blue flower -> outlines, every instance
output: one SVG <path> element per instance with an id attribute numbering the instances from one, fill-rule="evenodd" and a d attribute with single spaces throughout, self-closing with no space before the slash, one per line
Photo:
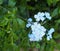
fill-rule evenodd
<path id="1" fill-rule="evenodd" d="M 54 28 L 51 28 L 48 32 L 47 36 L 47 40 L 53 39 L 52 38 L 52 33 L 55 31 Z"/>
<path id="2" fill-rule="evenodd" d="M 35 18 L 38 23 L 40 20 L 43 21 L 45 20 L 44 13 L 42 12 L 38 12 L 38 14 L 34 15 L 34 19 Z"/>
<path id="3" fill-rule="evenodd" d="M 46 12 L 45 11 L 45 15 L 47 19 L 51 20 L 51 18 L 50 13 Z"/>
<path id="4" fill-rule="evenodd" d="M 52 35 L 47 35 L 47 40 L 48 40 L 52 39 Z"/>
<path id="5" fill-rule="evenodd" d="M 32 41 L 39 41 L 39 39 L 34 36 L 36 35 L 32 34 L 28 34 L 29 40 Z"/>
<path id="6" fill-rule="evenodd" d="M 30 33 L 32 34 L 28 34 L 29 40 L 32 41 L 39 41 L 40 39 L 40 42 L 46 33 L 46 28 L 39 23 L 39 21 L 42 21 L 43 22 L 46 18 L 50 20 L 51 20 L 51 17 L 49 13 L 48 12 L 42 13 L 44 12 L 38 12 L 35 16 L 34 14 L 34 18 L 36 19 L 36 22 L 32 22 L 32 19 L 30 17 L 28 20 L 28 24 L 26 26 L 28 29 L 30 27 L 31 28 L 31 32 Z M 55 31 L 54 28 L 51 28 L 48 32 L 46 36 L 48 37 L 46 37 L 47 39 L 48 40 L 52 39 L 52 33 Z"/>
<path id="7" fill-rule="evenodd" d="M 35 41 L 43 40 L 42 39 L 42 37 L 45 35 L 46 29 L 38 23 L 36 22 L 34 22 L 32 26 L 31 24 L 32 33 L 29 37 L 31 42 L 31 39 L 32 41 L 35 37 Z M 32 37 L 30 36 L 34 35 L 34 38 L 32 40 Z"/>
<path id="8" fill-rule="evenodd" d="M 40 17 L 44 17 L 45 14 L 42 12 L 38 12 L 37 16 L 38 15 Z"/>
<path id="9" fill-rule="evenodd" d="M 49 35 L 53 33 L 55 31 L 54 28 L 51 28 L 48 32 Z"/>
<path id="10" fill-rule="evenodd" d="M 25 25 L 27 26 L 26 27 L 28 28 L 32 25 L 29 23 Z"/>
<path id="11" fill-rule="evenodd" d="M 29 17 L 28 22 L 32 22 L 32 18 L 30 18 Z"/>

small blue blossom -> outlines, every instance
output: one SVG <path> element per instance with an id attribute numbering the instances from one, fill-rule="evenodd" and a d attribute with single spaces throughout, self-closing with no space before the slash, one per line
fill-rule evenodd
<path id="1" fill-rule="evenodd" d="M 34 18 L 37 19 L 35 20 L 39 22 L 40 20 L 43 21 L 45 20 L 44 13 L 42 12 L 38 12 L 38 14 L 34 15 Z"/>
<path id="2" fill-rule="evenodd" d="M 46 12 L 45 11 L 45 15 L 47 19 L 51 20 L 51 18 L 50 13 Z"/>
<path id="3" fill-rule="evenodd" d="M 48 32 L 47 36 L 47 40 L 53 39 L 52 38 L 52 33 L 55 31 L 54 28 L 51 28 Z"/>
<path id="4" fill-rule="evenodd" d="M 30 18 L 29 17 L 28 22 L 32 22 L 32 18 Z"/>
<path id="5" fill-rule="evenodd" d="M 42 22 L 43 21 L 45 20 L 44 14 L 45 15 L 43 12 L 38 12 L 38 14 L 37 14 Z"/>
<path id="6" fill-rule="evenodd" d="M 40 21 L 40 17 L 38 15 L 34 15 L 34 17 L 38 23 Z"/>
<path id="7" fill-rule="evenodd" d="M 47 35 L 47 40 L 48 40 L 52 39 L 52 35 Z"/>
<path id="8" fill-rule="evenodd" d="M 53 33 L 55 31 L 54 28 L 51 28 L 48 32 L 49 35 Z"/>
<path id="9" fill-rule="evenodd" d="M 51 35 L 49 36 L 47 36 L 47 40 L 49 41 L 52 37 Z"/>
<path id="10" fill-rule="evenodd" d="M 40 28 L 39 29 L 45 32 L 46 30 L 44 26 L 40 26 Z"/>
<path id="11" fill-rule="evenodd" d="M 38 12 L 37 16 L 38 15 L 40 17 L 44 17 L 45 14 L 42 12 Z"/>
<path id="12" fill-rule="evenodd" d="M 30 40 L 31 41 L 35 41 L 35 38 L 33 34 L 28 34 L 28 36 Z"/>
<path id="13" fill-rule="evenodd" d="M 32 25 L 29 23 L 25 25 L 27 26 L 26 27 L 28 28 Z"/>
<path id="14" fill-rule="evenodd" d="M 45 19 L 45 17 L 40 17 L 41 21 L 44 21 Z"/>

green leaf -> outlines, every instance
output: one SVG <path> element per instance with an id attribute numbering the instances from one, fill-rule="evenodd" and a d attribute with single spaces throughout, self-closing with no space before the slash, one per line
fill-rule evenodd
<path id="1" fill-rule="evenodd" d="M 51 4 L 56 5 L 56 3 L 60 0 L 47 0 L 48 5 L 50 6 Z"/>
<path id="2" fill-rule="evenodd" d="M 60 43 L 57 44 L 57 49 L 59 49 L 60 51 Z"/>
<path id="3" fill-rule="evenodd" d="M 40 44 L 37 43 L 36 46 L 36 48 L 40 48 Z"/>
<path id="4" fill-rule="evenodd" d="M 59 0 L 51 0 L 53 1 L 53 5 L 56 5 Z"/>
<path id="5" fill-rule="evenodd" d="M 16 3 L 15 0 L 9 0 L 9 5 L 8 3 L 9 6 L 14 7 Z"/>
<path id="6" fill-rule="evenodd" d="M 43 43 L 40 48 L 40 51 L 44 51 L 45 45 L 45 43 Z"/>
<path id="7" fill-rule="evenodd" d="M 52 17 L 54 17 L 58 15 L 59 14 L 58 9 L 57 7 L 56 10 L 55 8 L 51 14 Z"/>
<path id="8" fill-rule="evenodd" d="M 20 27 L 17 21 L 17 18 L 15 18 L 11 21 L 13 21 L 12 27 L 14 32 L 17 32 L 18 31 Z"/>
<path id="9" fill-rule="evenodd" d="M 25 6 L 21 5 L 20 6 L 18 11 L 20 12 L 18 12 L 20 16 L 25 18 L 26 16 L 27 18 L 27 14 L 26 5 Z"/>
<path id="10" fill-rule="evenodd" d="M 60 13 L 60 6 L 58 12 L 59 10 L 59 15 Z"/>
<path id="11" fill-rule="evenodd" d="M 4 37 L 5 33 L 4 31 L 0 31 L 0 37 Z"/>
<path id="12" fill-rule="evenodd" d="M 47 0 L 48 5 L 50 6 L 52 2 L 52 0 Z"/>
<path id="13" fill-rule="evenodd" d="M 4 20 L 0 20 L 1 22 L 0 21 L 0 26 L 4 26 L 7 25 L 8 21 L 9 20 L 5 18 Z"/>
<path id="14" fill-rule="evenodd" d="M 3 2 L 3 0 L 0 0 L 0 4 L 4 3 Z"/>
<path id="15" fill-rule="evenodd" d="M 17 18 L 17 22 L 18 22 L 21 28 L 25 28 L 25 22 L 21 19 Z"/>
<path id="16" fill-rule="evenodd" d="M 60 38 L 60 34 L 56 32 L 55 32 L 53 36 L 56 40 L 57 39 Z"/>

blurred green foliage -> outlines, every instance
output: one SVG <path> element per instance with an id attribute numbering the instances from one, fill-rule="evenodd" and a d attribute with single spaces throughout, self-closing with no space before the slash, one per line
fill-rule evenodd
<path id="1" fill-rule="evenodd" d="M 60 51 L 60 42 L 59 44 L 60 40 L 60 0 L 0 0 L 0 51 L 20 51 L 20 48 L 23 48 L 24 50 L 25 51 L 29 51 L 26 49 L 33 48 L 37 48 L 41 50 L 39 51 L 54 51 L 54 47 L 55 49 L 59 49 Z M 37 12 L 41 11 L 39 12 L 46 12 L 44 11 L 50 12 L 51 16 L 52 16 L 52 20 L 51 21 L 47 21 L 47 24 L 45 25 L 47 28 L 54 27 L 55 29 L 55 33 L 53 35 L 53 39 L 49 41 L 44 40 L 39 42 L 29 42 L 28 34 L 29 30 L 27 30 L 27 28 L 25 26 L 27 22 L 27 20 L 29 17 L 33 18 L 34 14 L 38 13 Z"/>

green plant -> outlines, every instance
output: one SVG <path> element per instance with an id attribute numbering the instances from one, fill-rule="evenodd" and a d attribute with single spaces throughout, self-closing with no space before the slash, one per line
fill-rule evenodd
<path id="1" fill-rule="evenodd" d="M 37 48 L 41 50 L 41 51 L 45 51 L 43 50 L 48 51 L 54 51 L 54 47 L 55 48 L 60 50 L 60 43 L 59 42 L 60 38 L 59 40 L 60 36 L 60 25 L 59 27 L 60 23 L 60 0 L 0 0 L 0 51 L 19 51 L 21 47 L 22 49 L 23 47 L 24 51 L 28 51 L 28 48 Z M 26 27 L 27 20 L 29 17 L 33 18 L 33 15 L 37 13 L 38 11 L 43 12 L 47 11 L 51 13 L 52 19 L 53 17 L 52 21 L 47 21 L 47 24 L 43 25 L 46 27 L 50 27 L 48 28 L 53 27 L 55 28 L 55 33 L 53 35 L 53 39 L 51 41 L 47 41 L 35 42 L 30 42 L 28 36 L 29 30 L 31 29 L 27 30 Z"/>

